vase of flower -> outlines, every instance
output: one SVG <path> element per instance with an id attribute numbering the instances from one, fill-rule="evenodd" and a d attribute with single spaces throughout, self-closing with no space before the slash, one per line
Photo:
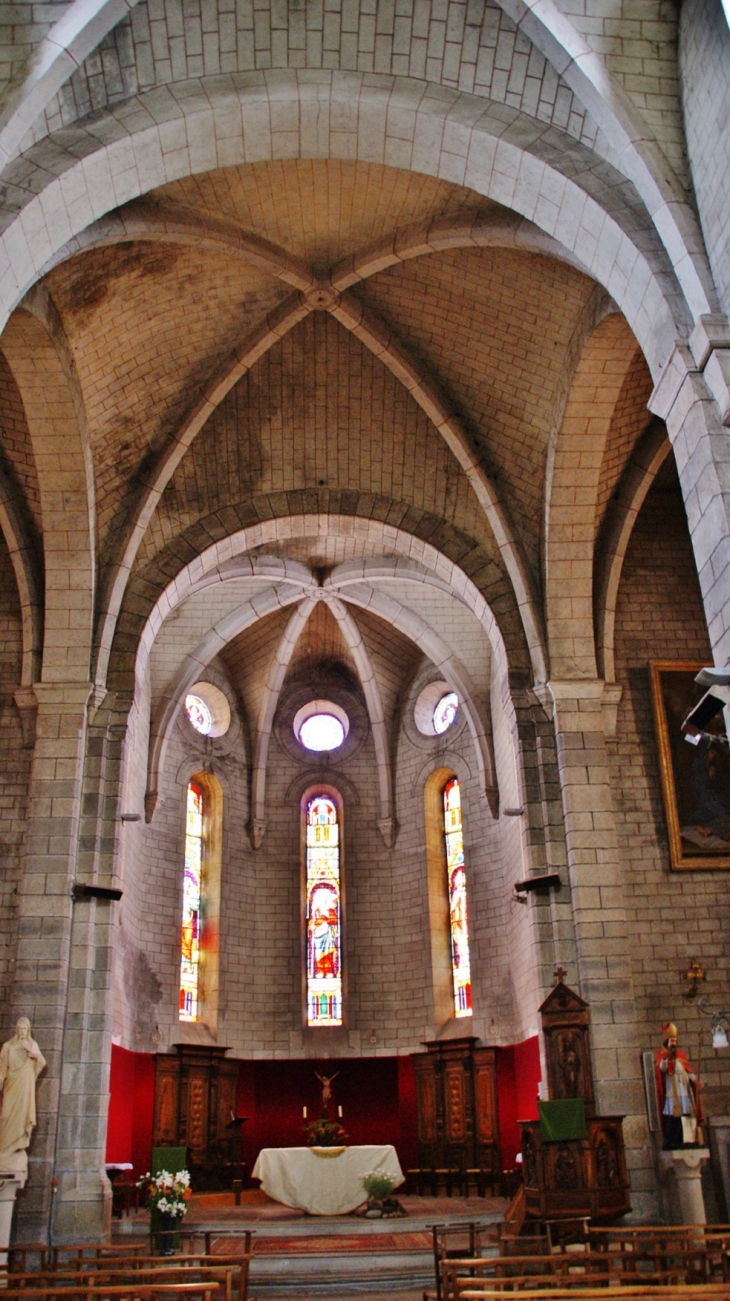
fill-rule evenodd
<path id="1" fill-rule="evenodd" d="M 392 1177 L 382 1172 L 375 1171 L 364 1176 L 362 1181 L 364 1189 L 367 1195 L 367 1205 L 364 1213 L 367 1218 L 377 1218 L 406 1215 L 405 1210 L 397 1200 L 392 1197 L 395 1181 Z"/>
<path id="2" fill-rule="evenodd" d="M 348 1136 L 340 1124 L 323 1116 L 304 1127 L 308 1146 L 314 1149 L 325 1149 L 338 1148 L 340 1152 L 344 1150 Z"/>
<path id="3" fill-rule="evenodd" d="M 189 1173 L 186 1169 L 175 1173 L 161 1171 L 153 1176 L 148 1173 L 138 1182 L 138 1186 L 146 1192 L 146 1204 L 150 1212 L 150 1230 L 153 1247 L 160 1254 L 164 1256 L 173 1255 L 175 1250 L 175 1236 L 181 1226 L 183 1217 L 187 1212 L 187 1202 L 191 1194 Z"/>
<path id="4" fill-rule="evenodd" d="M 174 1256 L 174 1233 L 178 1223 L 175 1217 L 170 1214 L 159 1213 L 159 1219 L 160 1229 L 159 1233 L 160 1253 L 163 1257 Z"/>

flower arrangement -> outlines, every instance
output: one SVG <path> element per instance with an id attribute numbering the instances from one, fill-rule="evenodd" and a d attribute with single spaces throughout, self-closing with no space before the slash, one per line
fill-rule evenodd
<path id="1" fill-rule="evenodd" d="M 389 1175 L 375 1171 L 365 1175 L 361 1181 L 369 1200 L 379 1202 L 388 1199 L 393 1191 L 395 1182 Z"/>
<path id="2" fill-rule="evenodd" d="M 188 1211 L 187 1202 L 191 1195 L 190 1184 L 190 1175 L 186 1169 L 173 1174 L 166 1171 L 161 1171 L 153 1177 L 149 1172 L 139 1180 L 137 1186 L 145 1190 L 147 1195 L 147 1205 L 150 1211 L 156 1211 L 163 1215 L 182 1218 Z"/>
<path id="3" fill-rule="evenodd" d="M 343 1128 L 336 1121 L 330 1120 L 323 1116 L 305 1126 L 304 1131 L 307 1136 L 307 1142 L 309 1146 L 322 1147 L 334 1147 L 345 1143 L 348 1137 Z"/>

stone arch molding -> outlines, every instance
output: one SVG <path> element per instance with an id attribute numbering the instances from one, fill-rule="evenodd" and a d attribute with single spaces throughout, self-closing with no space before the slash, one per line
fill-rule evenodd
<path id="1" fill-rule="evenodd" d="M 499 0 L 503 10 L 564 79 L 599 126 L 608 151 L 637 190 L 674 265 L 679 267 L 684 293 L 694 318 L 712 310 L 714 291 L 697 221 L 677 178 L 620 83 L 554 0 Z M 60 87 L 111 28 L 133 8 L 136 0 L 74 0 L 37 48 L 24 77 L 5 96 L 0 109 L 0 164 L 8 162 Z M 281 85 L 290 72 L 278 68 L 269 75 L 276 78 L 277 100 L 283 100 Z M 318 111 L 312 127 L 321 149 L 322 125 Z M 319 102 L 321 81 L 316 81 L 312 97 Z M 229 130 L 223 148 L 230 152 L 231 139 Z M 354 76 L 338 69 L 337 80 Z M 399 79 L 399 98 L 408 79 Z M 422 95 L 424 85 L 414 81 Z"/>
<path id="2" fill-rule="evenodd" d="M 297 641 L 318 599 L 328 601 L 353 655 L 363 687 L 376 750 L 380 801 L 378 826 L 389 848 L 397 835 L 389 738 L 377 681 L 350 607 L 366 608 L 413 640 L 458 692 L 473 741 L 480 784 L 494 815 L 498 817 L 498 794 L 490 718 L 464 667 L 436 632 L 415 612 L 372 585 L 386 577 L 438 586 L 472 609 L 488 636 L 498 670 L 506 674 L 506 650 L 493 617 L 483 597 L 461 571 L 428 546 L 391 527 L 371 522 L 370 532 L 378 535 L 391 548 L 399 540 L 403 549 L 410 545 L 422 555 L 420 561 L 386 560 L 346 562 L 332 571 L 323 589 L 303 565 L 244 556 L 240 566 L 231 563 L 229 540 L 213 546 L 170 585 L 150 617 L 140 642 L 137 671 L 138 682 L 165 616 L 191 595 L 216 582 L 256 572 L 280 579 L 220 619 L 184 660 L 156 707 L 151 727 L 145 807 L 148 822 L 154 816 L 169 737 L 188 688 L 229 640 L 277 609 L 295 606 L 270 664 L 257 723 L 252 778 L 251 838 L 255 848 L 260 845 L 266 830 L 265 792 L 268 745 L 281 687 Z M 353 521 L 330 516 L 323 522 L 341 526 L 351 533 Z M 222 565 L 211 564 L 219 547 L 227 553 Z M 438 576 L 423 563 L 423 558 L 439 569 Z M 242 534 L 261 534 L 261 525 Z"/>
<path id="3" fill-rule="evenodd" d="M 676 272 L 679 288 L 653 268 L 644 252 L 603 208 L 576 184 L 522 148 L 494 134 L 499 129 L 484 112 L 485 101 L 462 95 L 449 110 L 420 83 L 383 78 L 383 87 L 366 86 L 357 73 L 322 74 L 316 82 L 300 81 L 294 72 L 280 72 L 270 86 L 265 81 L 237 89 L 222 80 L 178 101 L 174 121 L 143 126 L 95 149 L 42 189 L 3 233 L 0 250 L 6 270 L 0 281 L 0 318 L 4 321 L 61 247 L 110 210 L 172 180 L 221 167 L 283 157 L 339 157 L 409 168 L 466 186 L 526 218 L 567 250 L 587 273 L 604 285 L 628 320 L 657 379 L 678 335 L 685 336 L 692 321 L 716 308 L 710 290 L 702 291 L 695 251 L 658 219 L 668 206 L 655 207 L 657 227 Z M 279 132 L 276 124 L 283 114 L 288 130 Z"/>

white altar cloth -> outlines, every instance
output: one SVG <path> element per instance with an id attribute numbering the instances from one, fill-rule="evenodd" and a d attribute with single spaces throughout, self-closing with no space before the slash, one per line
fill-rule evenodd
<path id="1" fill-rule="evenodd" d="M 302 1209 L 313 1215 L 339 1215 L 353 1211 L 366 1200 L 361 1178 L 374 1171 L 389 1175 L 397 1187 L 405 1180 L 394 1147 L 388 1144 L 351 1146 L 336 1156 L 319 1156 L 307 1147 L 261 1149 L 251 1176 L 260 1179 L 263 1191 L 275 1200 L 292 1207 Z"/>

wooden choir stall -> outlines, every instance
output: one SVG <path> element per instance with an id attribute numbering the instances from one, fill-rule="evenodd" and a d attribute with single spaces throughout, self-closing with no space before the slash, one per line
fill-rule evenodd
<path id="1" fill-rule="evenodd" d="M 156 1054 L 156 1067 L 153 1147 L 186 1147 L 193 1185 L 196 1190 L 212 1190 L 228 1188 L 242 1177 L 240 1161 L 240 1126 L 243 1119 L 235 1119 L 239 1061 L 225 1059 L 228 1048 L 178 1044 L 171 1053 Z"/>
<path id="2" fill-rule="evenodd" d="M 427 1053 L 414 1055 L 417 1103 L 419 1167 L 411 1173 L 420 1192 L 430 1187 L 435 1195 L 439 1186 L 444 1185 L 449 1193 L 456 1187 L 466 1193 L 469 1183 L 475 1183 L 479 1192 L 498 1183 L 501 1169 L 499 1148 L 495 1048 L 477 1047 L 476 1037 L 464 1037 L 427 1043 Z"/>
<path id="3" fill-rule="evenodd" d="M 589 1034 L 590 1015 L 588 1003 L 564 984 L 564 971 L 556 969 L 558 982 L 540 1008 L 547 1064 L 549 1101 L 539 1104 L 541 1118 L 537 1121 L 521 1121 L 524 1188 L 527 1216 L 541 1219 L 590 1217 L 595 1220 L 610 1220 L 631 1211 L 622 1126 L 623 1116 L 596 1116 Z"/>

